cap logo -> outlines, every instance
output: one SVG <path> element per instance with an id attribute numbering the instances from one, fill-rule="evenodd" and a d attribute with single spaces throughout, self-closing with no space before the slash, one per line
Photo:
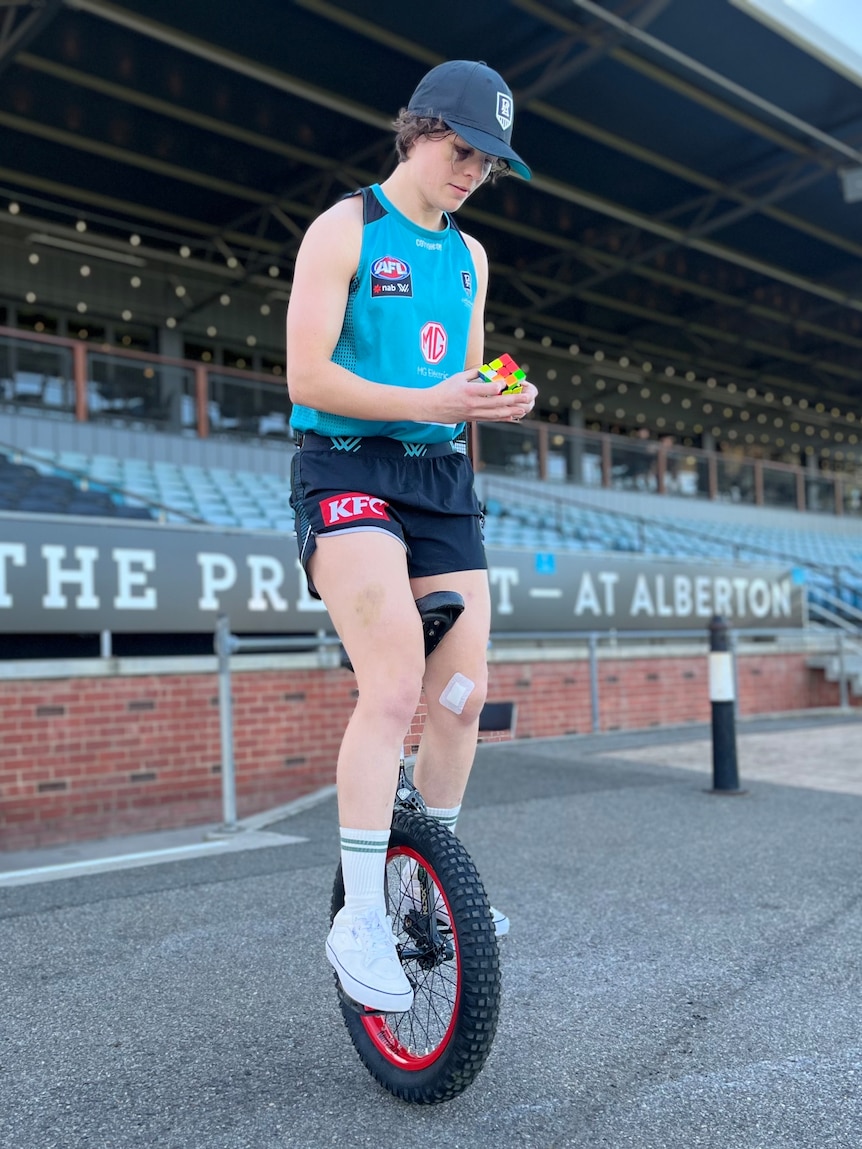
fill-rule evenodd
<path id="1" fill-rule="evenodd" d="M 508 131 L 512 125 L 513 119 L 513 102 L 511 96 L 506 93 L 498 92 L 497 99 L 496 118 L 500 125 L 503 131 Z"/>

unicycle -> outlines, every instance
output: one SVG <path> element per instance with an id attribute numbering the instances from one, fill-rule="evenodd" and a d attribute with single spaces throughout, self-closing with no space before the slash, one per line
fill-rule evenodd
<path id="1" fill-rule="evenodd" d="M 343 1019 L 361 1061 L 380 1084 L 402 1100 L 426 1105 L 450 1100 L 467 1088 L 485 1065 L 495 1035 L 500 1007 L 500 970 L 498 945 L 485 888 L 468 852 L 450 830 L 426 814 L 423 799 L 411 784 L 402 758 L 387 858 L 385 877 L 386 912 L 391 918 L 403 969 L 415 992 L 410 1011 L 384 1014 L 350 1000 L 335 977 Z M 426 655 L 433 650 L 463 610 L 463 599 L 449 592 L 435 592 L 417 601 L 425 629 Z M 344 888 L 340 865 L 335 878 L 331 907 L 332 919 L 344 904 Z"/>

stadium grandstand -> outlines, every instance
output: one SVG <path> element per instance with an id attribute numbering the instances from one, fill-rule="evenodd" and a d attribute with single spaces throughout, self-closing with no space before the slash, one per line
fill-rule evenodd
<path id="1" fill-rule="evenodd" d="M 517 426 L 482 424 L 469 428 L 495 593 L 491 697 L 517 703 L 517 738 L 706 719 L 705 641 L 710 618 L 721 613 L 735 630 L 739 710 L 751 714 L 858 702 L 862 590 L 862 42 L 828 24 L 834 6 L 767 0 L 485 0 L 417 9 L 387 0 L 260 0 L 246 22 L 229 5 L 201 0 L 11 0 L 0 12 L 0 696 L 20 741 L 6 737 L 14 769 L 0 774 L 0 824 L 7 847 L 197 819 L 217 807 L 220 754 L 212 636 L 220 613 L 238 636 L 282 635 L 295 645 L 236 660 L 241 808 L 252 811 L 331 780 L 337 739 L 352 700 L 350 676 L 333 664 L 327 616 L 305 593 L 296 566 L 288 479 L 293 448 L 285 377 L 284 316 L 297 247 L 308 222 L 343 193 L 385 177 L 394 161 L 390 122 L 427 68 L 451 57 L 486 59 L 508 79 L 518 107 L 517 147 L 535 172 L 531 182 L 503 179 L 466 204 L 458 219 L 490 253 L 486 349 L 512 355 L 540 390 L 535 416 Z M 323 733 L 306 731 L 308 706 L 330 716 Z"/>

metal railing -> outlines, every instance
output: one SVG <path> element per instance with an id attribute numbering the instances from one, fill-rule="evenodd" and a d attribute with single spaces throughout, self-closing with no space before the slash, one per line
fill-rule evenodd
<path id="1" fill-rule="evenodd" d="M 615 434 L 529 420 L 521 424 L 485 423 L 473 427 L 472 452 L 477 471 L 596 489 L 601 488 L 709 500 L 736 505 L 764 506 L 832 514 L 862 515 L 862 473 L 858 471 L 824 472 L 792 464 L 673 444 L 665 440 L 645 440 Z"/>
<path id="2" fill-rule="evenodd" d="M 45 334 L 26 332 L 0 326 L 0 406 L 8 409 L 110 425 L 153 430 L 191 436 L 254 440 L 289 439 L 289 399 L 284 376 L 222 366 Z"/>
<path id="3" fill-rule="evenodd" d="M 0 326 L 0 405 L 6 409 L 116 426 L 139 427 L 204 438 L 213 436 L 258 441 L 289 441 L 290 402 L 284 376 L 228 367 Z M 814 471 L 806 467 L 675 444 L 665 439 L 645 440 L 531 419 L 518 426 L 499 423 L 475 424 L 471 430 L 475 469 L 580 486 L 608 488 L 862 517 L 862 469 L 831 472 Z"/>
<path id="4" fill-rule="evenodd" d="M 810 621 L 826 625 L 854 635 L 858 634 L 862 625 L 862 611 L 842 597 L 818 586 L 815 596 L 809 591 L 807 602 L 807 608 Z"/>
<path id="5" fill-rule="evenodd" d="M 222 787 L 223 831 L 232 832 L 238 828 L 237 815 L 231 657 L 243 653 L 317 652 L 321 668 L 333 668 L 340 665 L 341 642 L 337 636 L 319 630 L 316 635 L 244 637 L 231 633 L 229 617 L 221 614 L 216 623 L 214 646 L 217 658 L 219 714 L 222 755 Z M 586 644 L 589 665 L 591 729 L 593 734 L 601 732 L 601 703 L 599 665 L 601 645 L 612 647 L 625 643 L 642 644 L 645 649 L 679 641 L 698 646 L 706 659 L 710 649 L 710 628 L 658 631 L 644 630 L 591 632 L 571 631 L 493 632 L 491 637 L 490 649 L 503 645 L 546 644 L 550 646 Z M 851 650 L 845 630 L 821 631 L 790 629 L 753 628 L 728 632 L 732 657 L 734 692 L 734 713 L 738 712 L 737 654 L 741 640 L 771 640 L 779 645 L 782 640 L 809 645 L 818 656 L 838 658 L 840 706 L 842 710 L 849 710 L 849 687 L 846 661 Z M 862 644 L 862 626 L 853 632 Z"/>
<path id="6" fill-rule="evenodd" d="M 232 655 L 243 653 L 274 653 L 315 649 L 323 653 L 329 648 L 340 647 L 339 637 L 320 631 L 313 641 L 306 636 L 243 637 L 231 634 L 228 616 L 220 615 L 217 621 L 214 642 L 218 665 L 218 688 L 220 735 L 222 756 L 221 767 L 223 822 L 222 831 L 231 832 L 237 830 L 236 774 L 233 733 L 233 707 L 230 659 Z M 324 660 L 321 665 L 338 665 L 337 661 L 328 662 Z"/>

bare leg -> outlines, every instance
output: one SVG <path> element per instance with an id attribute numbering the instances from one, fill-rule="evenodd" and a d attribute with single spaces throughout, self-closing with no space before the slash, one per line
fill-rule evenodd
<path id="1" fill-rule="evenodd" d="M 420 697 L 424 662 L 424 648 L 420 620 L 407 574 L 405 553 L 399 541 L 382 532 L 367 531 L 318 538 L 310 573 L 354 666 L 359 698 L 345 732 L 339 753 L 337 775 L 340 826 L 384 830 L 390 826 L 401 749 Z"/>
<path id="2" fill-rule="evenodd" d="M 479 716 L 486 697 L 487 675 L 486 653 L 490 627 L 490 600 L 487 572 L 481 569 L 413 580 L 413 593 L 417 598 L 433 590 L 456 590 L 465 598 L 465 610 L 427 663 L 424 682 L 427 717 L 418 752 L 414 781 L 426 802 L 432 807 L 451 808 L 461 803 L 475 755 Z M 440 702 L 440 697 L 456 672 L 474 684 L 459 716 Z"/>

